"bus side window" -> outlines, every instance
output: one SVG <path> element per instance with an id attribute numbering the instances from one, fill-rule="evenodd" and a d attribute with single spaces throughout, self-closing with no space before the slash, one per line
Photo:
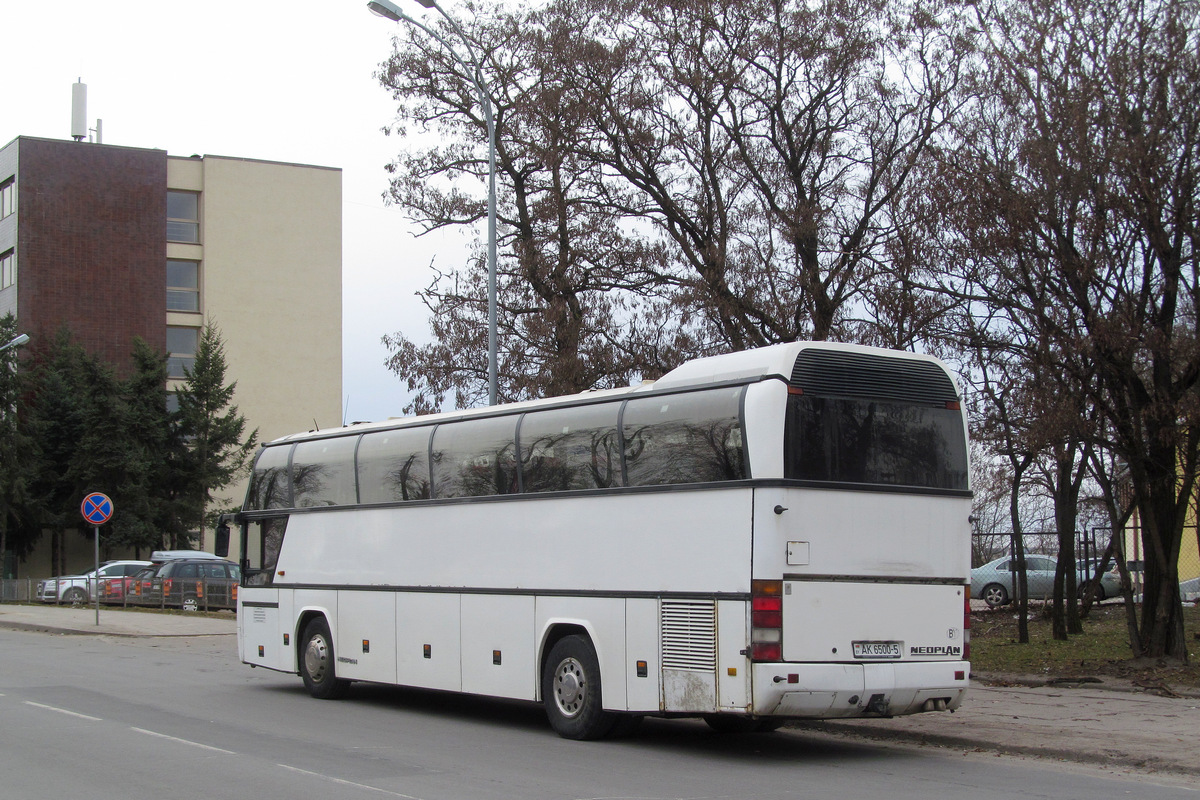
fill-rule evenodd
<path id="1" fill-rule="evenodd" d="M 629 486 L 673 484 L 735 480 L 747 477 L 740 418 L 740 401 L 743 390 L 739 387 L 633 399 L 626 404 L 623 420 L 627 482 Z"/>
<path id="2" fill-rule="evenodd" d="M 301 443 L 296 446 L 291 463 L 293 494 L 294 507 L 310 507 L 351 505 L 356 504 L 354 462 L 354 455 L 358 437 L 351 436 L 331 439 L 323 439 Z"/>
<path id="3" fill-rule="evenodd" d="M 248 586 L 272 586 L 279 555 L 283 541 L 287 523 L 287 517 L 278 517 L 251 522 L 247 540 L 246 565 L 243 583 Z"/>
<path id="4" fill-rule="evenodd" d="M 520 426 L 521 462 L 525 492 L 539 492 L 607 488 L 620 485 L 620 457 L 616 427 L 620 403 L 606 403 L 589 406 L 545 410 L 525 414 Z"/>
<path id="5" fill-rule="evenodd" d="M 363 436 L 357 452 L 357 467 L 359 502 L 366 504 L 399 502 L 430 498 L 430 484 L 428 460 L 429 437 L 432 425 L 368 433 Z"/>
<path id="6" fill-rule="evenodd" d="M 250 486 L 247 497 L 246 510 L 260 510 L 290 507 L 292 500 L 288 469 L 291 446 L 265 447 L 259 454 L 252 471 Z"/>
<path id="7" fill-rule="evenodd" d="M 473 497 L 516 493 L 518 489 L 515 437 L 517 416 L 512 416 L 468 420 L 439 426 L 433 434 L 433 461 L 434 498 Z"/>

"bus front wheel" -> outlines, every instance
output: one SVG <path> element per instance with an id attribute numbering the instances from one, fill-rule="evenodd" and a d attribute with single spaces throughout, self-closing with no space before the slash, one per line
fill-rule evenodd
<path id="1" fill-rule="evenodd" d="M 349 681 L 337 678 L 334 665 L 334 651 L 331 633 L 327 623 L 323 617 L 319 617 L 309 622 L 304 630 L 300 664 L 300 672 L 305 685 L 312 697 L 320 699 L 336 699 L 345 695 L 349 685 Z"/>
<path id="2" fill-rule="evenodd" d="M 608 734 L 617 722 L 616 714 L 603 711 L 599 663 L 594 647 L 585 636 L 573 635 L 563 638 L 553 646 L 545 665 L 542 683 L 543 700 L 551 726 L 563 738 L 579 740 L 599 739 Z"/>

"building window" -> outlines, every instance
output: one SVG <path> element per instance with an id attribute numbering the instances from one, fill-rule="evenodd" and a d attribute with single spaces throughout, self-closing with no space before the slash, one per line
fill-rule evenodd
<path id="1" fill-rule="evenodd" d="M 175 191 L 167 191 L 167 241 L 194 243 L 199 243 L 199 195 L 193 192 Z"/>
<path id="2" fill-rule="evenodd" d="M 0 255 L 0 289 L 4 289 L 14 285 L 16 276 L 15 271 L 15 251 L 11 249 Z"/>
<path id="3" fill-rule="evenodd" d="M 15 177 L 0 183 L 0 219 L 4 218 L 14 213 L 16 206 Z"/>
<path id="4" fill-rule="evenodd" d="M 167 280 L 167 303 L 166 307 L 168 311 L 200 312 L 199 283 L 199 262 L 193 261 L 168 259 L 166 272 Z"/>
<path id="5" fill-rule="evenodd" d="M 185 373 L 193 368 L 198 344 L 199 328 L 187 327 L 168 326 L 166 330 L 168 358 L 167 365 L 169 378 L 181 379 L 186 377 Z"/>

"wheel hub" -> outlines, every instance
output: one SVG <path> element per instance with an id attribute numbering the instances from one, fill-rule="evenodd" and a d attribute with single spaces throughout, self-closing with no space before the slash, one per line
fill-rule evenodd
<path id="1" fill-rule="evenodd" d="M 328 666 L 329 656 L 327 643 L 322 636 L 314 636 L 309 640 L 304 656 L 306 669 L 310 677 L 318 683 L 322 681 Z"/>
<path id="2" fill-rule="evenodd" d="M 574 717 L 581 710 L 586 694 L 586 686 L 584 682 L 583 671 L 579 662 L 573 658 L 569 658 L 561 662 L 555 673 L 554 687 L 556 704 L 563 715 L 569 717 Z"/>

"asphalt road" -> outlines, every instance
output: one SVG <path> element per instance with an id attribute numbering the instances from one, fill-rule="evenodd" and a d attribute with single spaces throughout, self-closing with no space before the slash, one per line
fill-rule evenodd
<path id="1" fill-rule="evenodd" d="M 0 795 L 8 800 L 113 796 L 128 800 L 176 798 L 417 798 L 421 800 L 581 798 L 922 798 L 965 795 L 975 800 L 995 798 L 1195 798 L 1195 791 L 1040 761 L 842 740 L 829 734 L 800 730 L 735 737 L 716 735 L 699 722 L 650 720 L 631 739 L 586 744 L 559 739 L 550 731 L 539 707 L 450 695 L 357 684 L 346 701 L 316 701 L 306 695 L 298 678 L 237 665 L 232 636 L 161 639 L 84 638 L 0 629 Z"/>

